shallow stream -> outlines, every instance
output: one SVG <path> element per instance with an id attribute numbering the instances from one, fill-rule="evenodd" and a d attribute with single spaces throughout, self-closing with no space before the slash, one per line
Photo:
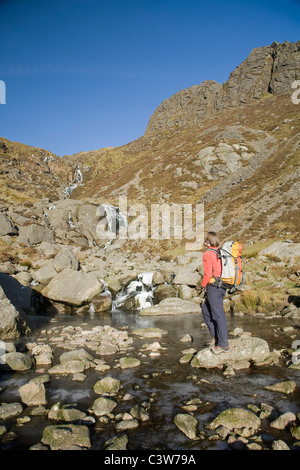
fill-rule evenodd
<path id="1" fill-rule="evenodd" d="M 41 336 L 41 330 L 66 327 L 70 325 L 90 329 L 97 325 L 109 325 L 119 329 L 128 326 L 128 333 L 137 328 L 158 327 L 169 332 L 161 338 L 147 339 L 134 338 L 133 348 L 128 354 L 141 359 L 141 365 L 135 368 L 123 370 L 114 368 L 118 359 L 125 353 L 102 357 L 112 368 L 106 372 L 98 372 L 92 369 L 85 371 L 87 378 L 84 383 L 72 381 L 72 376 L 51 376 L 51 383 L 46 385 L 47 395 L 47 409 L 59 401 L 63 404 L 73 404 L 85 413 L 99 396 L 95 394 L 93 387 L 96 381 L 107 375 L 118 378 L 122 383 L 121 395 L 129 393 L 134 396 L 131 401 L 118 400 L 118 406 L 114 409 L 114 414 L 129 412 L 133 404 L 151 401 L 149 421 L 141 422 L 137 429 L 126 431 L 128 438 L 128 450 L 158 449 L 177 450 L 228 449 L 227 441 L 206 439 L 198 441 L 189 440 L 176 426 L 173 421 L 176 414 L 183 412 L 181 407 L 190 399 L 200 398 L 202 402 L 193 416 L 198 420 L 198 431 L 206 430 L 205 426 L 224 409 L 231 407 L 239 407 L 246 408 L 248 403 L 259 405 L 263 402 L 273 406 L 280 413 L 291 411 L 297 414 L 300 410 L 300 370 L 289 369 L 283 361 L 280 365 L 258 366 L 236 371 L 234 376 L 225 377 L 220 369 L 197 369 L 179 362 L 183 350 L 192 347 L 198 350 L 202 348 L 209 339 L 208 330 L 202 326 L 203 322 L 201 315 L 196 314 L 159 317 L 143 317 L 133 312 L 116 311 L 84 316 L 72 315 L 58 315 L 50 317 L 40 315 L 32 318 L 33 333 L 18 343 L 18 349 L 24 344 L 37 341 Z M 268 318 L 227 316 L 229 332 L 238 326 L 267 341 L 271 350 L 289 349 L 295 339 L 299 339 L 299 326 L 291 332 L 283 332 L 282 328 L 292 325 L 289 321 L 279 317 Z M 44 427 L 51 424 L 45 416 L 30 416 L 30 422 L 20 426 L 15 418 L 3 422 L 8 431 L 15 433 L 17 437 L 10 442 L 0 445 L 0 449 L 15 450 L 28 449 L 41 441 Z M 40 373 L 47 373 L 48 366 L 37 366 L 28 371 L 4 373 L 0 376 L 0 387 L 6 387 L 0 396 L 1 403 L 20 402 L 18 388 Z M 112 419 L 105 424 L 98 421 L 90 427 L 93 451 L 104 449 L 104 442 L 118 434 L 115 427 L 116 420 Z M 282 439 L 292 448 L 295 441 L 288 430 L 280 431 L 270 428 L 267 420 L 263 420 L 263 425 L 260 432 L 263 448 L 271 448 L 273 439 Z M 291 379 L 297 383 L 296 391 L 289 395 L 263 390 L 264 386 Z M 141 345 L 157 340 L 166 349 L 161 351 L 161 355 L 152 357 L 139 355 Z M 59 363 L 59 355 L 66 351 L 52 345 L 55 355 L 54 364 Z M 193 343 L 184 343 L 179 340 L 187 333 L 193 336 Z M 24 406 L 23 416 L 29 415 L 31 408 Z"/>

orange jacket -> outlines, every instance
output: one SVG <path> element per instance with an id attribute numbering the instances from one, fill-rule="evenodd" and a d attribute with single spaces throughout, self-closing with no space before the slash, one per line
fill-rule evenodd
<path id="1" fill-rule="evenodd" d="M 202 287 L 205 287 L 210 282 L 211 278 L 216 277 L 220 277 L 222 272 L 222 263 L 220 258 L 217 258 L 217 254 L 210 250 L 214 250 L 216 253 L 218 248 L 210 247 L 210 249 L 206 251 L 203 255 L 204 276 L 201 283 Z"/>

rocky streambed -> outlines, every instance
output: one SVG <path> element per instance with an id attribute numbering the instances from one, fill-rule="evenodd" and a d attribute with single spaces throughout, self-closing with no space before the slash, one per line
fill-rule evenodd
<path id="1" fill-rule="evenodd" d="M 227 316 L 232 351 L 241 356 L 221 358 L 218 363 L 200 362 L 211 355 L 206 347 L 209 336 L 200 314 L 194 313 L 172 316 L 143 316 L 136 312 L 117 310 L 95 314 L 91 312 L 80 315 L 41 315 L 34 317 L 31 335 L 12 342 L 4 343 L 6 351 L 2 358 L 0 382 L 0 449 L 5 450 L 37 449 L 146 450 L 161 449 L 172 450 L 237 449 L 299 449 L 300 402 L 299 367 L 293 353 L 299 332 L 298 325 L 293 325 L 291 319 L 274 316 Z M 247 349 L 247 357 L 242 356 Z"/>

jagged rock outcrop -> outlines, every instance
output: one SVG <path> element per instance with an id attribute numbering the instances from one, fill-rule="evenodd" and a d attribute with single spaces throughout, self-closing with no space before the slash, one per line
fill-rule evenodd
<path id="1" fill-rule="evenodd" d="M 230 75 L 227 81 L 222 85 L 214 81 L 204 81 L 199 85 L 195 85 L 180 91 L 161 103 L 150 118 L 146 131 L 144 136 L 149 136 L 201 124 L 204 119 L 212 116 L 225 109 L 247 103 L 262 97 L 267 93 L 278 94 L 290 92 L 292 82 L 300 78 L 300 40 L 295 44 L 286 41 L 282 44 L 275 42 L 271 45 L 253 49 L 248 57 Z"/>

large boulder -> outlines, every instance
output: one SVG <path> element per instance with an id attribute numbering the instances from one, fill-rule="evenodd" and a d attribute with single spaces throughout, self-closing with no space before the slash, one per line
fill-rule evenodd
<path id="1" fill-rule="evenodd" d="M 48 285 L 41 292 L 43 296 L 51 300 L 68 304 L 78 307 L 86 303 L 91 302 L 94 297 L 101 292 L 102 284 L 93 273 L 85 273 L 67 268 L 62 271 L 54 277 Z"/>
<path id="2" fill-rule="evenodd" d="M 52 425 L 45 427 L 43 432 L 42 443 L 49 446 L 51 450 L 61 450 L 71 448 L 73 446 L 85 448 L 90 448 L 91 444 L 90 435 L 88 427 L 84 425 L 76 425 L 71 423 L 67 425 L 64 424 L 60 425 Z"/>
<path id="3" fill-rule="evenodd" d="M 0 212 L 0 236 L 11 235 L 16 235 L 18 232 L 18 230 L 13 223 L 10 218 L 5 215 L 4 213 Z"/>
<path id="4" fill-rule="evenodd" d="M 260 255 L 268 256 L 275 256 L 275 257 L 280 259 L 281 260 L 289 260 L 294 261 L 296 258 L 300 257 L 300 243 L 277 242 L 275 242 L 266 248 L 261 251 L 260 250 Z"/>
<path id="5" fill-rule="evenodd" d="M 224 427 L 230 431 L 235 430 L 240 430 L 244 428 L 253 430 L 253 434 L 258 430 L 261 424 L 260 418 L 256 416 L 253 412 L 240 408 L 229 408 L 220 413 L 208 426 L 210 429 L 215 430 L 220 426 Z"/>
<path id="6" fill-rule="evenodd" d="M 30 327 L 29 327 L 26 315 L 22 309 L 15 306 L 6 295 L 2 287 L 0 285 L 0 340 L 9 340 L 18 338 L 22 335 L 30 332 Z"/>
<path id="7" fill-rule="evenodd" d="M 210 348 L 205 348 L 197 353 L 191 361 L 191 366 L 198 368 L 212 368 L 221 366 L 226 363 L 232 363 L 244 360 L 251 361 L 258 363 L 262 363 L 270 354 L 268 343 L 264 340 L 259 338 L 248 336 L 232 339 L 234 340 L 229 340 L 230 352 L 223 354 L 215 355 Z"/>
<path id="8" fill-rule="evenodd" d="M 179 269 L 173 281 L 175 285 L 178 284 L 182 284 L 190 286 L 197 286 L 201 280 L 201 279 L 200 275 L 196 272 L 191 270 L 189 266 L 180 268 Z"/>
<path id="9" fill-rule="evenodd" d="M 161 301 L 158 305 L 152 306 L 141 311 L 140 315 L 144 316 L 155 315 L 176 315 L 194 313 L 201 313 L 201 309 L 199 305 L 191 301 L 183 300 L 179 298 L 175 297 L 173 298 L 167 298 Z"/>
<path id="10" fill-rule="evenodd" d="M 52 262 L 52 264 L 56 271 L 58 272 L 62 271 L 67 268 L 72 269 L 76 271 L 79 269 L 79 263 L 76 257 L 73 252 L 69 249 L 65 248 L 59 252 L 54 258 Z"/>
<path id="11" fill-rule="evenodd" d="M 50 243 L 54 243 L 54 235 L 52 230 L 48 228 L 38 224 L 32 224 L 20 227 L 19 233 L 18 242 L 23 244 L 29 247 L 36 245 L 44 241 Z"/>

